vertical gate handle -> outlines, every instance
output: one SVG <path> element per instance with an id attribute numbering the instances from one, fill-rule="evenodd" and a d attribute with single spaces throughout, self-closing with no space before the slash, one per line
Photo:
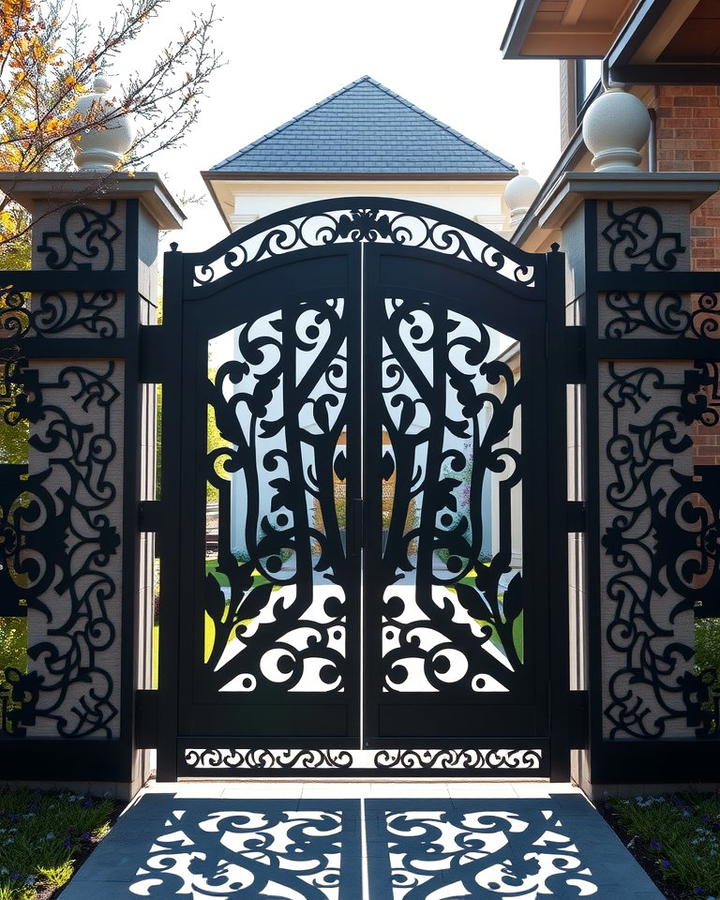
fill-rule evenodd
<path id="1" fill-rule="evenodd" d="M 350 507 L 349 528 L 350 532 L 349 539 L 349 556 L 359 556 L 363 544 L 363 530 L 364 526 L 363 515 L 363 508 L 364 502 L 362 498 L 352 498 L 350 501 Z"/>

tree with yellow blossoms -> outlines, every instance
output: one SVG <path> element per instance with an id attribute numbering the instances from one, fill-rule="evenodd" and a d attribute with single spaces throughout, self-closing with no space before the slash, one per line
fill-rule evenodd
<path id="1" fill-rule="evenodd" d="M 138 134 L 124 161 L 130 167 L 142 166 L 156 151 L 178 145 L 196 119 L 199 104 L 212 74 L 221 61 L 210 37 L 216 20 L 212 6 L 204 13 L 197 13 L 170 35 L 160 55 L 116 86 L 112 106 L 93 104 L 83 117 L 73 111 L 80 96 L 88 91 L 96 72 L 110 70 L 122 49 L 132 54 L 132 44 L 146 24 L 173 0 L 123 0 L 115 5 L 112 17 L 92 32 L 69 0 L 0 0 L 0 171 L 62 171 L 71 167 L 73 138 L 86 128 L 110 127 L 115 116 L 129 114 L 135 116 Z M 0 194 L 0 268 L 17 268 L 18 243 L 27 232 L 28 222 L 25 213 Z"/>

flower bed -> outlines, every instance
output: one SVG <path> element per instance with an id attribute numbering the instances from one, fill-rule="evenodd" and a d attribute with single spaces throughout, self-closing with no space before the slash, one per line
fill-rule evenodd
<path id="1" fill-rule="evenodd" d="M 716 794 L 685 794 L 681 795 L 642 796 L 628 799 L 615 798 L 606 800 L 604 813 L 626 845 L 648 872 L 665 896 L 677 900 L 688 898 L 705 898 L 715 900 L 720 896 L 720 796 Z"/>
<path id="2" fill-rule="evenodd" d="M 0 788 L 0 900 L 49 900 L 71 877 L 78 866 L 106 834 L 123 805 L 109 798 L 98 798 L 64 792 L 43 792 L 26 789 Z"/>

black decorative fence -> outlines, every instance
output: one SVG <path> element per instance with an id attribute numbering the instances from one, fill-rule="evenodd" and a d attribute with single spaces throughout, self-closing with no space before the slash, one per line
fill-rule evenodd
<path id="1" fill-rule="evenodd" d="M 717 781 L 720 746 L 720 472 L 720 272 L 689 272 L 689 234 L 665 224 L 670 217 L 660 208 L 588 200 L 586 216 L 586 365 L 587 581 L 590 645 L 588 680 L 592 780 L 597 783 Z"/>
<path id="2" fill-rule="evenodd" d="M 93 200 L 52 211 L 36 224 L 32 271 L 5 271 L 0 285 L 0 752 L 7 778 L 135 783 L 144 773 L 139 748 L 157 748 L 161 775 L 425 774 L 568 776 L 570 749 L 587 750 L 585 775 L 594 784 L 716 781 L 720 719 L 720 370 L 719 273 L 688 272 L 687 231 L 668 226 L 662 208 L 586 200 L 582 257 L 569 263 L 584 274 L 580 293 L 564 311 L 563 254 L 527 254 L 474 223 L 430 206 L 373 198 L 352 198 L 294 208 L 249 226 L 201 254 L 167 253 L 163 325 L 154 326 L 157 234 L 137 199 Z M 158 533 L 161 563 L 159 689 L 151 689 L 152 569 L 154 532 Z M 163 385 L 162 495 L 154 498 L 154 384 Z M 212 362 L 208 347 L 221 336 L 227 358 Z"/>
<path id="3" fill-rule="evenodd" d="M 139 330 L 147 301 L 138 291 L 140 213 L 138 200 L 95 200 L 51 211 L 35 227 L 32 271 L 3 271 L 0 283 L 0 644 L 0 750 L 5 778 L 130 782 L 132 769 L 133 693 L 135 686 L 138 523 L 137 519 L 140 399 L 138 371 Z"/>

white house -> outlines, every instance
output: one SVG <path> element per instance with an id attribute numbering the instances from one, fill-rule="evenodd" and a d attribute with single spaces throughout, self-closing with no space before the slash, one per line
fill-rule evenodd
<path id="1" fill-rule="evenodd" d="M 514 166 L 438 120 L 368 76 L 361 77 L 202 174 L 230 232 L 267 214 L 304 202 L 343 196 L 388 196 L 428 203 L 456 212 L 501 233 L 509 230 L 509 219 L 502 197 L 506 182 L 518 174 Z"/>

